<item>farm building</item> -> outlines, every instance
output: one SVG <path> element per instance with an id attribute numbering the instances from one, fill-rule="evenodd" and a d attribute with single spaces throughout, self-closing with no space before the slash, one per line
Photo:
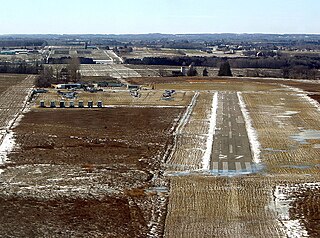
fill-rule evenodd
<path id="1" fill-rule="evenodd" d="M 185 74 L 179 70 L 173 70 L 172 72 L 172 76 L 178 77 L 179 76 L 185 76 Z"/>
<path id="2" fill-rule="evenodd" d="M 3 51 L 1 51 L 0 54 L 3 55 L 14 55 L 17 53 L 15 51 L 7 50 Z"/>
<path id="3" fill-rule="evenodd" d="M 93 61 L 97 64 L 110 64 L 110 60 L 103 60 L 93 59 Z"/>
<path id="4" fill-rule="evenodd" d="M 96 87 L 123 87 L 124 85 L 124 84 L 116 82 L 98 82 L 96 85 Z"/>
<path id="5" fill-rule="evenodd" d="M 28 50 L 26 49 L 15 49 L 14 52 L 15 50 L 16 54 L 28 54 Z"/>
<path id="6" fill-rule="evenodd" d="M 127 89 L 140 89 L 141 87 L 141 85 L 127 85 Z"/>
<path id="7" fill-rule="evenodd" d="M 79 89 L 81 88 L 81 84 L 58 84 L 54 87 L 57 89 Z"/>
<path id="8" fill-rule="evenodd" d="M 125 85 L 121 83 L 116 83 L 110 82 L 108 83 L 108 87 L 122 87 Z"/>

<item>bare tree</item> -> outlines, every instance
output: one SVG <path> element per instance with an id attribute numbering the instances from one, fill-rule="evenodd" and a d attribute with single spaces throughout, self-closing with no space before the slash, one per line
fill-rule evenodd
<path id="1" fill-rule="evenodd" d="M 54 82 L 53 71 L 51 67 L 46 67 L 39 73 L 41 74 L 37 77 L 36 84 L 37 87 L 50 87 L 52 82 Z"/>
<path id="2" fill-rule="evenodd" d="M 158 73 L 160 73 L 158 74 L 162 77 L 164 77 L 166 73 L 165 70 L 160 68 Z"/>
<path id="3" fill-rule="evenodd" d="M 56 64 L 52 66 L 54 74 L 56 78 L 56 80 L 58 83 L 61 79 L 61 70 L 63 69 L 63 65 Z"/>
<path id="4" fill-rule="evenodd" d="M 77 82 L 79 79 L 79 72 L 78 72 L 80 69 L 80 62 L 79 58 L 75 57 L 71 59 L 69 65 L 68 64 L 68 69 L 70 73 L 71 80 L 75 82 Z"/>

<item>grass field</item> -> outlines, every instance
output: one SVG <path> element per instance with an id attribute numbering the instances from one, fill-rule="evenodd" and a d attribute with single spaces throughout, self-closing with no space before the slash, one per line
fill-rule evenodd
<path id="1" fill-rule="evenodd" d="M 308 237 L 317 237 L 320 231 L 317 222 L 320 216 L 316 210 L 319 205 L 319 197 L 317 194 L 319 190 L 319 185 L 312 187 L 306 190 L 302 189 L 299 194 L 299 188 L 304 188 L 306 183 L 312 183 L 320 179 L 318 175 L 314 177 L 306 176 L 299 176 L 266 177 L 256 176 L 221 178 L 192 176 L 186 177 L 174 177 L 170 179 L 170 191 L 167 220 L 166 219 L 165 237 L 179 237 L 183 238 L 188 237 L 266 237 L 302 237 L 308 233 Z M 284 197 L 281 188 L 289 188 L 293 188 Z M 294 227 L 291 223 L 295 223 Z"/>

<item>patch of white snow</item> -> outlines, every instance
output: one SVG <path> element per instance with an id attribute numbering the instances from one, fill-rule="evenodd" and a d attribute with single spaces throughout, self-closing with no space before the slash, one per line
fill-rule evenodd
<path id="1" fill-rule="evenodd" d="M 260 160 L 261 146 L 259 140 L 258 142 L 258 137 L 256 132 L 252 124 L 252 122 L 251 118 L 247 109 L 241 92 L 237 92 L 238 100 L 239 98 L 239 103 L 245 122 L 247 132 L 249 140 L 252 153 L 253 157 L 253 161 L 256 163 L 260 163 L 261 162 Z"/>
<path id="2" fill-rule="evenodd" d="M 208 135 L 206 145 L 206 149 L 205 153 L 203 157 L 203 161 L 202 166 L 203 164 L 203 170 L 209 170 L 210 168 L 211 155 L 212 151 L 214 137 L 215 133 L 216 125 L 217 114 L 218 104 L 218 92 L 216 92 L 213 97 L 211 111 L 211 113 L 209 121 L 210 121 Z"/>

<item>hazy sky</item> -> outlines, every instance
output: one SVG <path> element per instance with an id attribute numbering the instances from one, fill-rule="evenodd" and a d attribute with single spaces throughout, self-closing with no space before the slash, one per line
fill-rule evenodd
<path id="1" fill-rule="evenodd" d="M 320 33 L 320 0 L 314 0 L 9 0 L 0 0 L 1 11 L 0 16 L 0 34 L 23 34 L 28 33 L 32 34 L 59 33 L 100 33 L 104 34 L 139 33 L 253 33 Z"/>

